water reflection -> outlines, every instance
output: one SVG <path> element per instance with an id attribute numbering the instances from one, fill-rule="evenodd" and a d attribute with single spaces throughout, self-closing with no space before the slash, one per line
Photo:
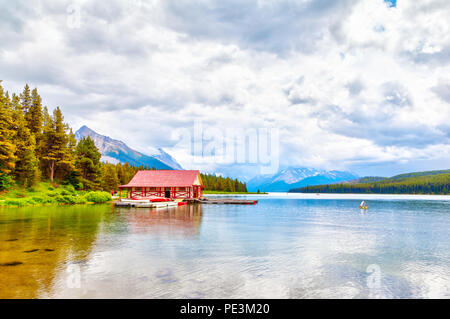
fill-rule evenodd
<path id="1" fill-rule="evenodd" d="M 201 205 L 189 205 L 176 208 L 154 209 L 132 208 L 116 208 L 117 215 L 118 214 L 127 216 L 127 220 L 130 232 L 137 234 L 150 234 L 157 237 L 176 238 L 194 238 L 198 236 L 201 222 L 202 215 L 201 211 L 202 207 Z"/>
<path id="2" fill-rule="evenodd" d="M 72 291 L 67 282 L 71 265 L 77 265 L 81 271 L 92 265 L 92 261 L 98 258 L 106 258 L 108 250 L 118 251 L 130 247 L 126 242 L 130 235 L 144 235 L 148 238 L 158 239 L 171 238 L 190 239 L 198 237 L 202 217 L 201 206 L 195 205 L 166 209 L 117 209 L 109 205 L 91 205 L 87 206 L 39 207 L 8 209 L 0 209 L 0 298 L 34 298 L 55 296 L 55 291 Z"/>
<path id="3" fill-rule="evenodd" d="M 309 199 L 261 197 L 257 206 L 222 205 L 188 206 L 160 210 L 150 209 L 118 209 L 110 205 L 23 209 L 0 211 L 0 297 L 7 298 L 219 298 L 393 298 L 450 297 L 450 201 L 404 201 L 370 200 L 370 211 L 361 214 L 358 199 Z M 379 286 L 368 285 L 370 273 L 367 269 L 380 269 Z M 75 287 L 67 284 L 71 269 L 79 271 L 80 285 Z"/>
<path id="4" fill-rule="evenodd" d="M 70 262 L 75 262 L 86 259 L 89 254 L 98 232 L 98 226 L 102 219 L 104 209 L 94 206 L 82 209 L 75 207 L 39 207 L 11 209 L 0 209 L 0 298 L 37 298 L 41 293 L 50 292 L 55 275 L 61 265 Z"/>
<path id="5" fill-rule="evenodd" d="M 113 208 L 102 223 L 100 232 L 86 264 L 80 265 L 81 283 L 79 288 L 67 286 L 67 267 L 59 272 L 54 281 L 53 289 L 50 294 L 40 295 L 47 298 L 122 298 L 149 297 L 148 293 L 151 289 L 158 294 L 167 293 L 165 285 L 177 285 L 179 281 L 179 273 L 175 264 L 188 264 L 190 259 L 196 256 L 190 252 L 188 248 L 198 246 L 202 219 L 202 205 L 190 205 L 173 208 L 161 209 L 147 209 Z M 186 252 L 187 256 L 181 256 Z"/>

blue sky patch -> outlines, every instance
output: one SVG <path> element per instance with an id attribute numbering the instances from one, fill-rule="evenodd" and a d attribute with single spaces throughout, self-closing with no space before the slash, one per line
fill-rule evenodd
<path id="1" fill-rule="evenodd" d="M 397 0 L 384 0 L 389 6 L 390 7 L 396 7 L 397 3 Z"/>

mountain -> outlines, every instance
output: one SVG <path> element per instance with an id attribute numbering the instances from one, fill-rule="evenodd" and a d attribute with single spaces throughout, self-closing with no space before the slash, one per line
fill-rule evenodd
<path id="1" fill-rule="evenodd" d="M 293 192 L 316 193 L 338 193 L 391 194 L 450 194 L 450 170 L 439 170 L 435 171 L 418 172 L 398 175 L 389 178 L 373 177 L 368 177 L 344 183 L 302 187 L 290 190 Z"/>
<path id="2" fill-rule="evenodd" d="M 127 162 L 131 165 L 140 166 L 146 166 L 150 168 L 163 169 L 182 169 L 182 167 L 168 154 L 161 148 L 151 150 L 152 154 L 147 155 L 134 150 L 121 141 L 113 139 L 109 137 L 101 135 L 86 126 L 82 126 L 75 134 L 76 139 L 78 140 L 89 135 L 102 155 L 102 161 L 106 162 L 115 163 L 119 162 L 123 163 Z"/>
<path id="3" fill-rule="evenodd" d="M 288 167 L 290 168 L 284 169 L 273 175 L 258 176 L 252 179 L 247 184 L 248 191 L 256 191 L 258 190 L 266 192 L 286 192 L 292 189 L 312 185 L 317 185 L 347 181 L 356 179 L 358 176 L 352 173 L 343 171 L 328 171 L 309 168 L 302 168 Z"/>

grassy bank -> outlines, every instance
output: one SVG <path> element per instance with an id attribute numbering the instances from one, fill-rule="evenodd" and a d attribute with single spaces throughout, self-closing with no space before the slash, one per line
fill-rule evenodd
<path id="1" fill-rule="evenodd" d="M 233 192 L 215 191 L 203 191 L 203 194 L 208 195 L 217 195 L 221 194 L 226 195 L 265 195 L 269 193 L 245 192 Z"/>
<path id="2" fill-rule="evenodd" d="M 12 207 L 27 206 L 50 205 L 63 205 L 76 204 L 99 203 L 103 203 L 111 201 L 111 196 L 109 193 L 97 191 L 77 191 L 71 185 L 65 186 L 53 186 L 49 183 L 40 183 L 37 185 L 28 189 L 18 187 L 14 187 L 6 191 L 0 192 L 0 206 Z"/>

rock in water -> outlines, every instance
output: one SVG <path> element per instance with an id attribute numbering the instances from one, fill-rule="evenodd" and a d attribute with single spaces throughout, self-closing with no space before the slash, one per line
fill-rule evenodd
<path id="1" fill-rule="evenodd" d="M 7 267 L 22 265 L 24 263 L 16 261 L 14 262 L 7 263 L 1 264 L 0 265 L 0 266 Z"/>
<path id="2" fill-rule="evenodd" d="M 31 253 L 39 251 L 39 249 L 34 249 L 32 250 L 24 251 L 24 253 Z"/>

